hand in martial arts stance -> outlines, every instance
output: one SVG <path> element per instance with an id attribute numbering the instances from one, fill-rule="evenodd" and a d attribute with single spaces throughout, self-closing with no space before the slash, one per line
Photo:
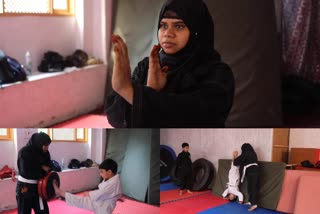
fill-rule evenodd
<path id="1" fill-rule="evenodd" d="M 46 175 L 51 169 L 51 159 L 49 151 L 48 151 L 51 141 L 50 137 L 46 134 L 41 132 L 42 133 L 36 133 L 32 135 L 27 145 L 20 149 L 18 156 L 17 167 L 18 165 L 19 174 L 18 181 L 16 189 L 16 197 L 18 208 L 18 214 L 31 214 L 32 208 L 36 214 L 49 214 L 49 210 L 48 206 L 47 201 L 41 198 L 38 193 L 38 186 L 37 184 L 39 179 L 46 176 Z"/>
<path id="2" fill-rule="evenodd" d="M 189 144 L 187 143 L 183 143 L 182 146 L 183 150 L 178 156 L 176 160 L 176 164 L 177 166 L 178 172 L 180 179 L 180 191 L 179 193 L 181 196 L 186 189 L 188 193 L 192 194 L 191 190 L 190 192 L 192 185 L 192 162 L 190 157 L 189 148 Z"/>
<path id="3" fill-rule="evenodd" d="M 243 194 L 239 191 L 240 175 L 239 171 L 239 167 L 234 165 L 233 162 L 236 157 L 237 159 L 238 153 L 239 152 L 235 151 L 233 153 L 233 158 L 231 163 L 231 167 L 229 171 L 229 175 L 228 178 L 229 180 L 227 184 L 227 188 L 223 193 L 222 195 L 225 199 L 227 196 L 230 201 L 235 201 L 237 198 L 238 196 L 239 203 L 243 203 Z"/>
<path id="4" fill-rule="evenodd" d="M 236 158 L 233 162 L 235 166 L 240 166 L 241 176 L 241 183 L 243 182 L 245 177 L 246 177 L 248 181 L 248 185 L 249 201 L 252 205 L 249 209 L 249 211 L 253 211 L 254 210 L 258 207 L 257 202 L 258 184 L 259 172 L 258 163 L 258 159 L 256 153 L 253 148 L 249 143 L 244 143 L 241 148 L 242 151 L 241 155 Z"/>
<path id="5" fill-rule="evenodd" d="M 87 196 L 84 197 L 75 195 L 62 190 L 58 187 L 56 182 L 52 182 L 57 196 L 61 196 L 65 198 L 66 202 L 68 205 L 77 207 L 89 210 L 94 211 L 95 214 L 111 214 L 115 208 L 117 201 L 121 195 L 121 187 L 119 175 L 117 173 L 117 164 L 114 160 L 110 159 L 105 159 L 99 166 L 100 175 L 103 179 L 102 183 L 99 183 L 98 190 L 90 191 Z"/>

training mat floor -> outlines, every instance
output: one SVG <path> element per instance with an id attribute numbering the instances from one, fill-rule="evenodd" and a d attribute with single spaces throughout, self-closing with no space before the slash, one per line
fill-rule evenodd
<path id="1" fill-rule="evenodd" d="M 180 190 L 179 189 L 176 189 L 172 190 L 164 191 L 160 192 L 160 204 L 168 203 L 172 202 L 189 198 L 195 197 L 201 195 L 208 194 L 212 194 L 211 191 L 208 190 L 199 192 L 192 192 L 192 194 L 185 192 L 181 195 L 179 193 Z"/>
<path id="2" fill-rule="evenodd" d="M 219 206 L 208 209 L 201 212 L 198 212 L 198 214 L 240 214 L 252 213 L 257 214 L 283 214 L 280 212 L 274 211 L 261 208 L 258 208 L 252 212 L 249 212 L 248 210 L 250 206 L 237 203 L 238 202 L 232 202 L 234 203 L 229 203 Z"/>
<path id="3" fill-rule="evenodd" d="M 228 203 L 228 201 L 220 197 L 218 197 L 209 192 L 208 193 L 184 199 L 169 203 L 161 204 L 160 208 L 161 212 L 161 214 L 194 214 L 208 209 L 214 207 L 222 205 Z"/>
<path id="4" fill-rule="evenodd" d="M 109 123 L 106 116 L 105 115 L 87 114 L 69 120 L 52 126 L 52 128 L 96 128 L 113 128 Z"/>
<path id="5" fill-rule="evenodd" d="M 156 206 L 151 205 L 140 202 L 124 197 L 122 197 L 121 200 L 117 201 L 117 204 L 113 214 L 125 214 L 129 213 L 150 214 L 159 214 L 160 212 L 160 208 Z M 74 207 L 68 206 L 65 201 L 58 199 L 56 199 L 51 201 L 47 204 L 49 205 L 50 213 L 55 214 L 91 214 L 94 212 Z M 6 211 L 1 213 L 2 214 L 15 214 L 17 213 L 17 209 L 13 209 L 15 210 Z M 83 195 L 81 194 L 76 194 L 79 195 Z M 34 212 L 31 213 L 34 214 Z"/>
<path id="6" fill-rule="evenodd" d="M 171 183 L 164 183 L 160 185 L 160 189 L 161 193 L 162 191 L 166 191 L 170 190 L 179 189 L 179 187 L 174 184 L 170 182 Z"/>

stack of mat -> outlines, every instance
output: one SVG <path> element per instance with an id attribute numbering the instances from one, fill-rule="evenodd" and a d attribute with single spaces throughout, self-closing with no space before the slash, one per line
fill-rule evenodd
<path id="1" fill-rule="evenodd" d="M 282 185 L 284 180 L 285 171 L 285 167 L 286 167 L 285 163 L 265 162 L 259 162 L 259 181 L 258 202 L 258 206 L 262 207 L 267 209 L 276 210 L 280 197 L 282 189 Z M 216 196 L 221 196 L 226 187 L 228 180 L 228 174 L 231 164 L 231 160 L 219 160 L 219 164 L 218 173 L 216 177 L 212 191 Z M 240 190 L 244 195 L 244 201 L 247 201 L 249 197 L 247 190 L 247 182 L 245 178 L 244 183 L 240 184 Z"/>

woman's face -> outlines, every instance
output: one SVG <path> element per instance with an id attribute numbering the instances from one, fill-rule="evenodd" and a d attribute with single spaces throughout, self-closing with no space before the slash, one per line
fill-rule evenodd
<path id="1" fill-rule="evenodd" d="M 160 44 L 162 48 L 166 54 L 174 54 L 178 52 L 186 46 L 188 42 L 190 36 L 190 32 L 188 28 L 183 21 L 183 20 L 179 19 L 163 18 L 160 23 L 160 26 L 158 34 L 158 39 Z"/>

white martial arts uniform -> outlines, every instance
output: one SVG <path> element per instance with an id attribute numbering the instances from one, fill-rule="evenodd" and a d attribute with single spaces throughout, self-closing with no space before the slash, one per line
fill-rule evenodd
<path id="1" fill-rule="evenodd" d="M 229 175 L 228 177 L 229 181 L 227 184 L 227 189 L 223 192 L 222 196 L 225 197 L 229 194 L 233 194 L 237 196 L 239 200 L 239 202 L 243 202 L 243 195 L 239 190 L 240 177 L 239 168 L 238 166 L 234 166 L 232 161 L 230 170 L 229 171 Z"/>
<path id="2" fill-rule="evenodd" d="M 94 211 L 95 214 L 112 214 L 115 207 L 118 199 L 121 195 L 121 187 L 120 178 L 118 174 L 105 181 L 99 184 L 98 190 L 90 191 L 89 196 L 85 197 L 77 196 L 66 192 L 65 197 L 67 205 L 73 206 L 89 210 Z"/>

